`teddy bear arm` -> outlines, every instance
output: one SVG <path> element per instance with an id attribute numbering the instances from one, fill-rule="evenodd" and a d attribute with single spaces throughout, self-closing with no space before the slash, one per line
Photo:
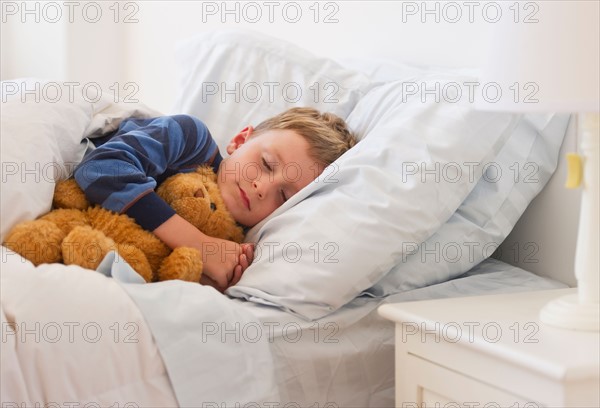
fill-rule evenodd
<path id="1" fill-rule="evenodd" d="M 160 281 L 176 279 L 192 282 L 199 283 L 201 277 L 203 264 L 200 252 L 196 248 L 180 247 L 173 250 L 171 254 L 163 260 L 162 264 L 159 270 L 158 279 Z"/>
<path id="2" fill-rule="evenodd" d="M 39 218 L 53 223 L 65 233 L 65 235 L 69 234 L 75 227 L 89 225 L 89 221 L 85 213 L 77 209 L 56 209 Z"/>
<path id="3" fill-rule="evenodd" d="M 3 245 L 30 261 L 36 266 L 45 263 L 54 263 L 63 261 L 61 245 L 66 235 L 57 225 L 50 221 L 38 219 L 33 221 L 28 221 L 17 224 L 7 235 Z"/>
<path id="4" fill-rule="evenodd" d="M 118 244 L 104 233 L 89 226 L 75 227 L 64 239 L 61 245 L 64 263 L 78 265 L 85 268 L 95 270 L 99 265 L 109 251 L 116 250 L 123 259 L 148 282 L 152 281 L 153 275 L 151 267 L 144 253 L 137 248 L 129 245 Z"/>
<path id="5" fill-rule="evenodd" d="M 150 265 L 151 270 L 157 272 L 164 258 L 170 254 L 171 250 L 159 239 L 152 233 L 145 230 L 140 226 L 131 218 L 126 215 L 120 215 L 99 207 L 91 207 L 87 212 L 91 225 L 96 229 L 101 231 L 117 243 L 125 248 L 134 248 L 142 252 L 145 256 Z M 130 249 L 132 253 L 136 251 Z"/>
<path id="6" fill-rule="evenodd" d="M 100 231 L 96 230 L 89 226 L 78 226 L 73 229 L 65 238 L 62 243 L 62 248 L 63 260 L 66 265 L 77 265 L 89 269 L 95 270 L 108 252 L 117 249 L 116 243 Z"/>
<path id="7" fill-rule="evenodd" d="M 134 246 L 125 244 L 117 244 L 117 251 L 122 258 L 139 274 L 143 277 L 146 282 L 152 282 L 156 280 L 150 263 L 143 251 Z"/>
<path id="8" fill-rule="evenodd" d="M 84 193 L 74 179 L 70 177 L 70 179 L 60 181 L 56 184 L 52 204 L 54 208 L 74 209 L 83 210 L 91 206 Z"/>

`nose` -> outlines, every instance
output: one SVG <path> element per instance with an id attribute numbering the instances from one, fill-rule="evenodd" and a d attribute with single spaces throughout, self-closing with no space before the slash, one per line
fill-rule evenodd
<path id="1" fill-rule="evenodd" d="M 252 181 L 252 186 L 256 192 L 258 198 L 262 200 L 264 197 L 264 192 L 261 184 L 256 180 Z"/>

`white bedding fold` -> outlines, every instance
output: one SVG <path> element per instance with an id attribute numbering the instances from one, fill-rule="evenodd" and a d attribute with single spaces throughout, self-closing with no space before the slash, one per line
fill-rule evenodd
<path id="1" fill-rule="evenodd" d="M 151 332 L 141 312 L 117 282 L 102 275 L 76 266 L 46 264 L 36 267 L 2 246 L 2 270 L 0 277 L 2 308 L 1 406 L 47 406 L 52 403 L 62 406 L 67 402 L 93 406 L 123 406 L 128 403 L 137 404 L 132 406 L 177 406 L 168 376 Z"/>

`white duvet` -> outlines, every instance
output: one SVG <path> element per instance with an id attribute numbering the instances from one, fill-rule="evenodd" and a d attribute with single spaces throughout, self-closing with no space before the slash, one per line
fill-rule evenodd
<path id="1" fill-rule="evenodd" d="M 167 373 L 152 335 L 140 311 L 118 283 L 100 274 L 74 266 L 42 265 L 36 268 L 2 246 L 1 298 L 2 342 L 0 387 L 2 404 L 6 407 L 35 406 L 63 406 L 70 402 L 78 406 L 124 406 L 129 403 L 131 407 L 177 406 Z"/>

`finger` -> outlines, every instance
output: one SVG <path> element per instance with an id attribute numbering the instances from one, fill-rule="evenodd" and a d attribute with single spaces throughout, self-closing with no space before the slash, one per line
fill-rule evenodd
<path id="1" fill-rule="evenodd" d="M 250 264 L 253 262 L 254 258 L 254 252 L 255 248 L 253 244 L 247 247 L 249 248 L 247 249 L 246 254 L 248 258 L 249 264 Z"/>
<path id="2" fill-rule="evenodd" d="M 230 285 L 230 286 L 234 286 L 235 285 L 239 282 L 243 273 L 242 268 L 240 265 L 237 265 L 234 271 L 234 276 Z"/>
<path id="3" fill-rule="evenodd" d="M 243 248 L 243 251 L 247 258 L 248 262 L 248 264 L 251 264 L 253 262 L 254 256 L 254 248 L 253 244 L 244 244 L 242 248 Z"/>
<path id="4" fill-rule="evenodd" d="M 241 267 L 244 272 L 249 265 L 248 260 L 245 254 L 241 254 L 243 255 L 240 255 L 239 264 Z"/>

